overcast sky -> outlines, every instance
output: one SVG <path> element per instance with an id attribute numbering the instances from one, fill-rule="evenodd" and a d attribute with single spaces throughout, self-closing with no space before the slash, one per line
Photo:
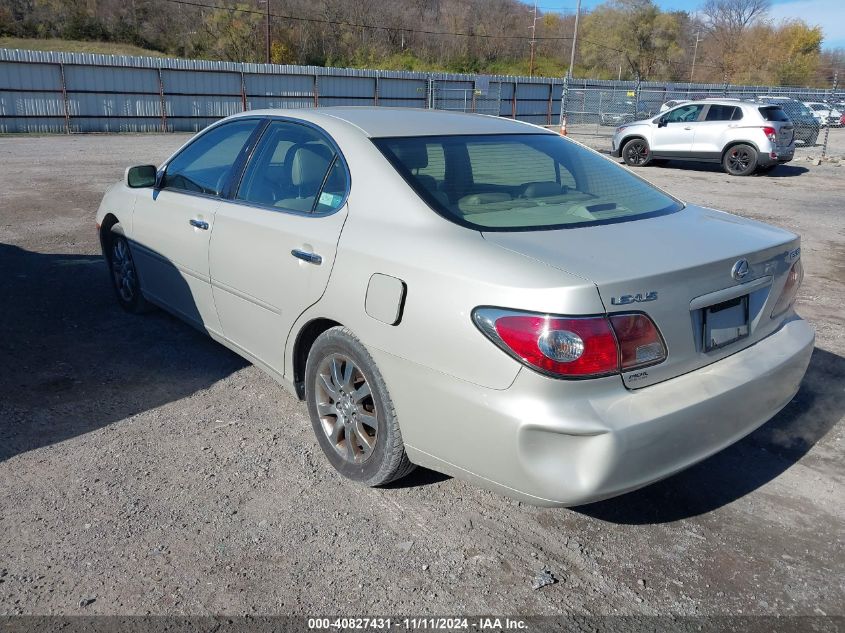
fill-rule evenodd
<path id="1" fill-rule="evenodd" d="M 821 26 L 824 34 L 823 48 L 845 48 L 845 17 L 842 12 L 845 7 L 845 0 L 772 0 L 772 7 L 768 16 L 779 21 L 785 19 L 800 18 L 812 26 Z M 658 5 L 665 10 L 685 10 L 693 12 L 704 2 L 686 0 L 655 0 Z M 559 10 L 574 14 L 577 0 L 537 0 L 539 7 L 546 10 Z M 601 0 L 582 0 L 582 7 L 591 8 L 601 3 Z M 530 4 L 532 0 L 523 0 Z"/>

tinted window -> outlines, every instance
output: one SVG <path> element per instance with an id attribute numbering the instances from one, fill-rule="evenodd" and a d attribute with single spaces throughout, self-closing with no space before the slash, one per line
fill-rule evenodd
<path id="1" fill-rule="evenodd" d="M 164 186 L 166 188 L 216 195 L 221 193 L 233 164 L 259 122 L 253 119 L 227 123 L 211 129 L 200 136 L 169 162 L 166 168 Z"/>
<path id="2" fill-rule="evenodd" d="M 697 120 L 704 106 L 692 104 L 679 107 L 676 109 L 671 111 L 666 115 L 667 121 L 671 123 L 678 122 L 693 122 Z"/>
<path id="3" fill-rule="evenodd" d="M 790 120 L 789 118 L 782 108 L 775 106 L 770 106 L 766 107 L 760 107 L 759 110 L 764 120 L 768 121 L 787 122 Z"/>
<path id="4" fill-rule="evenodd" d="M 306 212 L 317 210 L 328 211 L 339 207 L 346 194 L 347 174 L 332 145 L 321 133 L 307 126 L 285 121 L 274 121 L 267 127 L 245 171 L 236 197 L 241 200 L 282 209 Z"/>
<path id="5" fill-rule="evenodd" d="M 681 209 L 681 204 L 620 166 L 572 142 L 553 134 L 518 134 L 514 135 L 465 135 L 377 139 L 373 141 L 423 199 L 440 214 L 463 225 L 485 230 L 524 230 L 569 227 L 628 220 L 671 212 Z M 432 183 L 433 177 L 419 173 L 426 165 L 433 145 L 445 156 L 446 168 L 442 181 Z"/>
<path id="6" fill-rule="evenodd" d="M 715 105 L 710 105 L 705 120 L 708 121 L 723 121 L 736 120 L 734 115 L 738 109 L 734 106 L 722 105 L 713 104 Z M 740 117 L 736 117 L 741 119 L 741 110 L 740 113 Z"/>

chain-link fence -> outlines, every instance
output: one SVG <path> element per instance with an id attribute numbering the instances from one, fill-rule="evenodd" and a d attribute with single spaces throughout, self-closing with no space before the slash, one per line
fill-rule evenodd
<path id="1" fill-rule="evenodd" d="M 840 91 L 837 80 L 827 89 L 793 87 L 741 86 L 726 84 L 658 84 L 641 82 L 574 80 L 564 82 L 561 123 L 565 120 L 568 133 L 585 137 L 586 143 L 602 148 L 607 144 L 618 126 L 633 121 L 654 117 L 686 101 L 710 99 L 738 99 L 780 105 L 796 125 L 796 145 L 808 147 L 819 146 L 823 157 L 827 152 L 830 128 L 845 127 L 845 91 Z"/>
<path id="2" fill-rule="evenodd" d="M 498 82 L 493 83 L 469 82 L 432 81 L 432 98 L 431 107 L 437 109 L 484 114 L 499 116 L 502 109 L 502 84 Z"/>

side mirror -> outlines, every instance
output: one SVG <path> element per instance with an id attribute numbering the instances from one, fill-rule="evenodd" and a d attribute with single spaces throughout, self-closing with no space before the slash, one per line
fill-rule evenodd
<path id="1" fill-rule="evenodd" d="M 658 127 L 663 127 L 667 126 L 668 122 L 667 116 L 663 116 L 659 118 L 658 123 Z"/>
<path id="2" fill-rule="evenodd" d="M 133 188 L 141 188 L 152 187 L 156 185 L 157 171 L 155 165 L 141 165 L 127 168 L 125 174 L 125 182 L 128 187 Z"/>

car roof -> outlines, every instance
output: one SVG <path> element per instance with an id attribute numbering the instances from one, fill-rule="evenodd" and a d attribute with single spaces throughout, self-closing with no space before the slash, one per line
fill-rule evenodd
<path id="1" fill-rule="evenodd" d="M 684 101 L 682 105 L 714 105 L 737 106 L 745 105 L 748 106 L 760 105 L 753 101 L 734 98 L 709 98 L 694 100 Z"/>
<path id="2" fill-rule="evenodd" d="M 342 122 L 352 126 L 368 137 L 393 137 L 474 134 L 498 134 L 555 133 L 544 128 L 520 121 L 495 116 L 413 108 L 397 108 L 378 106 L 338 106 L 313 109 L 272 109 L 247 111 L 233 116 L 269 116 L 294 118 L 328 128 Z"/>

